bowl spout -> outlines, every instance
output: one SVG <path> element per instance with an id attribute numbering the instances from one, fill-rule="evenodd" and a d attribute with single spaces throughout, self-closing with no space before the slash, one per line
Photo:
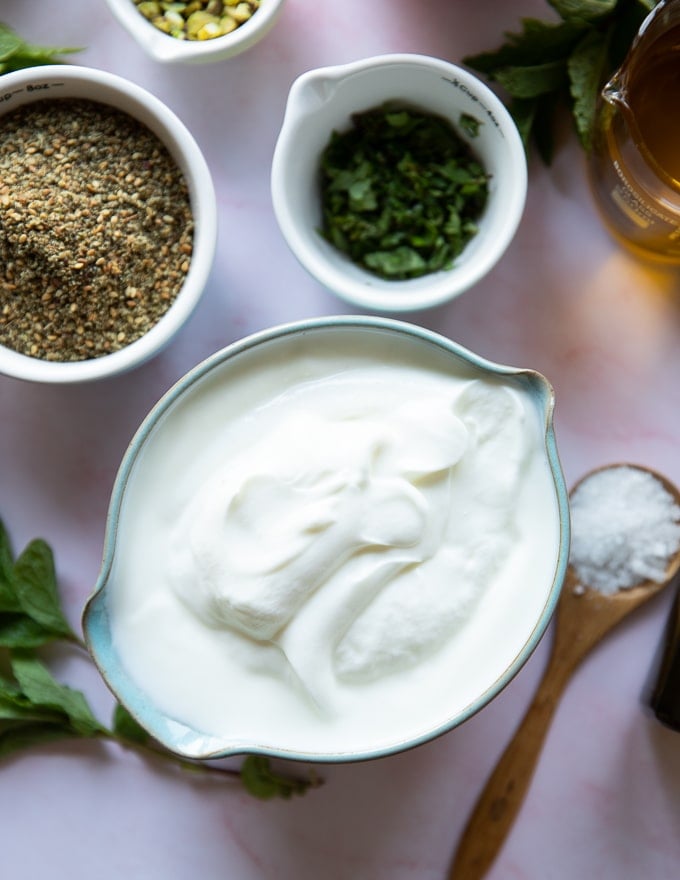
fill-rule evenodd
<path id="1" fill-rule="evenodd" d="M 338 78 L 330 76 L 324 71 L 311 71 L 299 77 L 292 86 L 289 97 L 288 109 L 294 115 L 304 115 L 316 112 L 332 100 L 337 90 Z"/>

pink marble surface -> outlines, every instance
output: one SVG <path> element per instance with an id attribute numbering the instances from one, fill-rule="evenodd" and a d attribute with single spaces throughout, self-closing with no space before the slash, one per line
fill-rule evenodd
<path id="1" fill-rule="evenodd" d="M 221 226 L 217 260 L 205 297 L 190 323 L 164 354 L 128 376 L 83 387 L 43 387 L 0 377 L 0 511 L 18 548 L 39 534 L 54 547 L 67 612 L 75 626 L 98 573 L 109 494 L 124 448 L 148 409 L 180 375 L 211 352 L 246 334 L 283 321 L 350 310 L 306 275 L 286 248 L 273 217 L 269 195 L 269 165 L 289 86 L 298 74 L 310 68 L 390 51 L 417 51 L 458 61 L 468 52 L 489 48 L 524 15 L 546 16 L 550 9 L 540 0 L 469 2 L 458 0 L 289 1 L 274 32 L 246 55 L 208 67 L 160 68 L 119 28 L 101 0 L 2 0 L 0 18 L 34 41 L 86 46 L 77 62 L 127 76 L 167 102 L 191 129 L 210 163 L 218 194 Z M 462 727 L 409 753 L 364 764 L 327 767 L 324 787 L 294 802 L 258 802 L 228 784 L 186 776 L 113 747 L 75 743 L 46 748 L 6 762 L 0 769 L 0 833 L 3 877 L 25 880 L 41 877 L 239 880 L 440 880 L 478 792 L 533 694 L 547 657 L 549 633 L 518 677 L 493 703 Z M 558 446 L 569 485 L 593 466 L 624 460 L 651 465 L 680 483 L 680 279 L 677 272 L 649 272 L 619 250 L 601 227 L 587 191 L 582 156 L 566 123 L 557 159 L 548 171 L 532 159 L 527 209 L 515 241 L 495 270 L 473 290 L 449 305 L 412 318 L 493 360 L 541 370 L 556 387 Z M 539 880 L 677 878 L 680 864 L 680 735 L 662 727 L 644 708 L 644 699 L 671 596 L 660 596 L 614 633 L 582 666 L 563 698 L 522 813 L 489 877 L 493 880 Z M 49 659 L 63 679 L 84 690 L 102 717 L 110 712 L 111 698 L 95 672 L 80 657 L 55 651 Z"/>

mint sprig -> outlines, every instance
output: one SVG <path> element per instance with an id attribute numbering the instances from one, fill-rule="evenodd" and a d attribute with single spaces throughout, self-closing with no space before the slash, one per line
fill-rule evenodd
<path id="1" fill-rule="evenodd" d="M 170 762 L 186 771 L 230 778 L 241 783 L 251 795 L 264 799 L 275 797 L 290 798 L 320 784 L 313 772 L 305 779 L 276 773 L 266 757 L 255 755 L 246 756 L 239 769 L 182 758 L 170 752 L 152 738 L 122 705 L 116 703 L 110 728 L 100 723 L 83 693 L 58 681 L 38 653 L 43 646 L 55 642 L 85 649 L 84 643 L 72 630 L 61 607 L 52 549 L 41 539 L 32 540 L 15 560 L 7 531 L 0 519 L 0 669 L 4 670 L 0 675 L 0 761 L 15 753 L 60 740 L 77 739 L 105 739 L 150 757 Z"/>
<path id="2" fill-rule="evenodd" d="M 54 640 L 60 639 L 82 645 L 82 641 L 72 630 L 61 608 L 52 551 L 44 541 L 39 539 L 30 542 L 18 558 L 14 560 L 9 537 L 2 521 L 0 521 L 0 648 L 35 648 Z"/>
<path id="3" fill-rule="evenodd" d="M 302 794 L 311 786 L 318 786 L 320 781 L 311 770 L 309 779 L 302 780 L 279 774 L 274 771 L 269 760 L 265 757 L 260 755 L 250 755 L 241 767 L 241 780 L 247 791 L 254 796 L 261 799 L 268 799 L 279 797 L 286 799 Z"/>
<path id="4" fill-rule="evenodd" d="M 26 41 L 5 24 L 0 23 L 0 74 L 29 67 L 58 63 L 60 63 L 60 55 L 83 51 L 79 48 L 55 47 L 35 45 Z"/>
<path id="5" fill-rule="evenodd" d="M 508 107 L 514 118 L 526 147 L 534 146 L 545 163 L 549 164 L 554 156 L 556 115 L 558 108 L 567 108 L 572 115 L 577 135 L 585 151 L 591 149 L 597 100 L 601 88 L 622 62 L 644 18 L 656 4 L 653 0 L 546 0 L 559 16 L 558 22 L 548 22 L 532 18 L 522 19 L 520 32 L 505 34 L 505 41 L 498 49 L 463 58 L 464 63 L 498 84 L 508 95 Z"/>

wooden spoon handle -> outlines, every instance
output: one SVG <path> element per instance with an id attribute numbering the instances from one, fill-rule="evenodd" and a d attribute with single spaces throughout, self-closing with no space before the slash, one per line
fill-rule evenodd
<path id="1" fill-rule="evenodd" d="M 503 845 L 526 794 L 560 696 L 568 677 L 564 668 L 550 663 L 533 700 L 515 734 L 485 785 L 462 836 L 448 875 L 448 880 L 479 880 L 485 876 Z"/>

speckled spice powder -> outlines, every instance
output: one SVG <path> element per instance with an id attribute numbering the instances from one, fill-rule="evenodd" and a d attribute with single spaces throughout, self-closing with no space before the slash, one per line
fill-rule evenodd
<path id="1" fill-rule="evenodd" d="M 169 308 L 182 285 L 189 267 L 192 249 L 193 222 L 186 183 L 177 165 L 155 135 L 133 118 L 106 105 L 82 99 L 59 99 L 34 102 L 0 117 L 0 344 L 27 355 L 51 361 L 76 361 L 98 357 L 122 348 L 145 334 Z"/>

